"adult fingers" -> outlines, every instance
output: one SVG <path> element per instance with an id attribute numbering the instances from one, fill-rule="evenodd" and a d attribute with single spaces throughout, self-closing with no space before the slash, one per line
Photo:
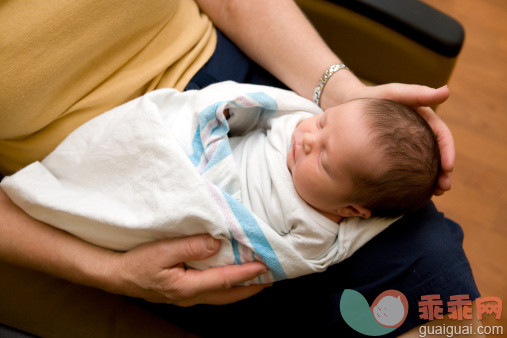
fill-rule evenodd
<path id="1" fill-rule="evenodd" d="M 239 265 L 234 265 L 212 268 L 202 271 L 190 269 L 186 271 L 185 278 L 187 285 L 192 286 L 194 294 L 204 293 L 212 291 L 227 290 L 231 289 L 239 284 L 246 282 L 268 271 L 265 265 L 259 262 L 252 262 Z"/>
<path id="2" fill-rule="evenodd" d="M 417 111 L 428 123 L 436 135 L 441 157 L 441 172 L 438 179 L 436 188 L 433 195 L 440 196 L 446 191 L 450 190 L 451 186 L 451 173 L 454 168 L 455 156 L 455 149 L 453 137 L 448 127 L 435 113 L 432 109 L 425 107 L 417 108 Z"/>
<path id="3" fill-rule="evenodd" d="M 441 120 L 431 108 L 425 107 L 421 107 L 416 110 L 427 122 L 435 134 L 436 135 L 439 148 L 441 155 L 441 168 L 443 172 L 450 172 L 454 169 L 455 157 L 455 146 L 453 137 L 451 132 L 443 120 Z"/>
<path id="4" fill-rule="evenodd" d="M 152 250 L 151 255 L 153 258 L 158 260 L 158 265 L 162 268 L 168 268 L 183 262 L 189 261 L 202 260 L 210 257 L 217 253 L 220 247 L 220 241 L 209 235 L 198 235 L 196 236 L 161 240 L 147 244 L 147 250 Z"/>
<path id="5" fill-rule="evenodd" d="M 449 96 L 449 90 L 447 86 L 436 89 L 430 87 L 418 85 L 392 83 L 390 84 L 368 87 L 369 92 L 368 96 L 372 97 L 389 99 L 395 101 L 414 107 L 431 106 L 437 105 L 443 103 Z"/>

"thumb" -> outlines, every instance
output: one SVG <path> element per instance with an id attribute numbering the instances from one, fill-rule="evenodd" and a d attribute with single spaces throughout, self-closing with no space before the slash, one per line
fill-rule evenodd
<path id="1" fill-rule="evenodd" d="M 419 106 L 436 106 L 446 101 L 449 97 L 450 92 L 448 87 L 446 85 L 436 89 L 429 87 L 422 87 L 417 99 Z"/>
<path id="2" fill-rule="evenodd" d="M 199 236 L 185 237 L 161 241 L 163 246 L 163 253 L 166 258 L 167 267 L 173 266 L 187 261 L 198 260 L 202 260 L 210 257 L 217 253 L 221 244 L 220 240 L 216 239 L 209 235 L 197 235 Z"/>
<path id="3" fill-rule="evenodd" d="M 390 84 L 381 85 L 370 88 L 376 91 L 374 97 L 384 98 L 403 103 L 412 107 L 433 106 L 443 103 L 449 96 L 449 90 L 447 86 L 436 89 L 425 86 L 409 84 L 390 83 Z"/>

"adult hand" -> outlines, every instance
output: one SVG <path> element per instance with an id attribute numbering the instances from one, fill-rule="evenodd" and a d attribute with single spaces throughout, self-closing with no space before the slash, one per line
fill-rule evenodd
<path id="1" fill-rule="evenodd" d="M 208 235 L 200 235 L 191 237 L 162 240 L 145 244 L 124 253 L 119 253 L 114 257 L 112 266 L 109 267 L 113 277 L 117 277 L 112 287 L 106 287 L 110 291 L 159 303 L 169 303 L 181 306 L 188 306 L 201 303 L 212 304 L 228 304 L 249 297 L 259 292 L 268 285 L 235 286 L 252 279 L 267 271 L 265 265 L 259 262 L 245 263 L 247 264 L 212 268 L 202 271 L 191 269 L 185 269 L 183 262 L 194 260 L 202 260 L 212 256 L 218 252 L 220 245 L 220 241 Z"/>

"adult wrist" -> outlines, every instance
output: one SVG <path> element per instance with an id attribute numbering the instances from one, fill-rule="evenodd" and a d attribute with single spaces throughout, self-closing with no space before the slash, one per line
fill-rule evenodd
<path id="1" fill-rule="evenodd" d="M 344 69 L 348 70 L 348 68 L 345 64 L 341 63 L 337 63 L 339 64 L 334 64 L 332 65 L 324 72 L 316 86 L 314 90 L 313 97 L 313 101 L 316 105 L 320 106 L 320 98 L 323 90 L 328 81 L 335 73 L 340 71 L 340 70 Z"/>
<path id="2" fill-rule="evenodd" d="M 114 293 L 121 293 L 120 279 L 120 274 L 119 259 L 122 253 L 102 248 L 96 247 L 97 250 L 87 255 L 85 260 L 81 261 L 78 268 L 80 271 L 79 278 L 77 275 L 74 282 L 85 285 L 101 289 L 102 290 Z"/>
<path id="3" fill-rule="evenodd" d="M 344 68 L 334 73 L 328 80 L 322 91 L 320 98 L 320 107 L 324 110 L 330 107 L 342 104 L 356 97 L 353 93 L 361 89 L 365 86 L 353 73 L 350 69 Z"/>

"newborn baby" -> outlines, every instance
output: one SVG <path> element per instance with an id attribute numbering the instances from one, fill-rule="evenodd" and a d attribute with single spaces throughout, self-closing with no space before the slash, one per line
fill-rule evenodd
<path id="1" fill-rule="evenodd" d="M 231 132 L 243 135 L 230 140 L 241 183 L 241 202 L 278 231 L 283 234 L 309 258 L 316 258 L 322 254 L 322 249 L 332 245 L 336 238 L 339 226 L 348 217 L 394 217 L 423 206 L 431 197 L 436 183 L 439 167 L 439 153 L 436 138 L 423 118 L 409 107 L 387 100 L 359 99 L 331 108 L 318 115 L 301 112 L 283 115 L 262 111 L 256 116 L 231 108 L 229 121 Z"/>

